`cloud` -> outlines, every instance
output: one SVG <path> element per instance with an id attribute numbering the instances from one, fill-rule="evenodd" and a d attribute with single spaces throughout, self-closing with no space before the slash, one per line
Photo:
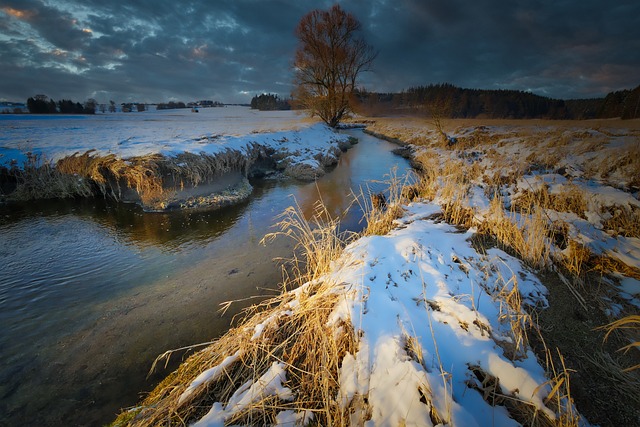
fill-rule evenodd
<path id="1" fill-rule="evenodd" d="M 95 94 L 118 101 L 164 101 L 168 99 L 216 99 L 227 102 L 248 102 L 251 95 L 266 91 L 287 96 L 291 90 L 292 73 L 290 67 L 297 44 L 293 31 L 302 16 L 314 8 L 329 8 L 334 1 L 289 0 L 271 1 L 242 0 L 209 2 L 152 0 L 124 1 L 80 0 L 0 0 L 0 49 L 4 65 L 0 77 L 0 98 L 21 100 L 36 93 L 81 100 Z M 558 2 L 547 0 L 536 2 L 492 0 L 471 3 L 461 0 L 370 0 L 344 0 L 338 2 L 362 22 L 363 35 L 379 52 L 373 71 L 363 75 L 361 83 L 371 90 L 396 91 L 428 83 L 448 82 L 465 87 L 519 89 L 561 98 L 600 96 L 612 90 L 638 86 L 639 57 L 631 53 L 640 50 L 640 32 L 635 17 L 640 16 L 639 2 L 623 0 L 607 6 L 596 0 Z"/>

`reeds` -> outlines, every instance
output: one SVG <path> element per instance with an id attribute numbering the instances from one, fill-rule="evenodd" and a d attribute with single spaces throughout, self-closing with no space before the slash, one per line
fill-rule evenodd
<path id="1" fill-rule="evenodd" d="M 346 244 L 356 237 L 355 233 L 341 231 L 339 218 L 333 218 L 320 198 L 314 205 L 314 211 L 311 218 L 307 219 L 297 201 L 278 216 L 279 220 L 275 227 L 279 230 L 268 234 L 260 242 L 264 244 L 278 237 L 284 237 L 291 238 L 295 244 L 293 257 L 284 261 L 289 277 L 286 283 L 297 287 L 307 282 L 312 281 L 329 271 L 332 262 L 338 258 Z"/>
<path id="2" fill-rule="evenodd" d="M 521 259 L 534 268 L 543 269 L 550 267 L 550 252 L 548 238 L 550 225 L 542 209 L 535 207 L 530 215 L 517 214 L 513 209 L 509 214 L 505 213 L 502 197 L 496 194 L 490 204 L 489 212 L 484 220 L 478 227 L 480 233 L 488 234 L 494 237 L 502 248 L 515 252 Z"/>
<path id="3" fill-rule="evenodd" d="M 67 174 L 58 170 L 52 163 L 42 156 L 31 153 L 27 153 L 27 159 L 22 169 L 18 168 L 13 168 L 7 172 L 7 177 L 12 177 L 15 181 L 15 188 L 11 193 L 6 195 L 11 199 L 24 201 L 36 199 L 62 198 L 85 197 L 93 194 L 91 183 L 82 176 Z"/>

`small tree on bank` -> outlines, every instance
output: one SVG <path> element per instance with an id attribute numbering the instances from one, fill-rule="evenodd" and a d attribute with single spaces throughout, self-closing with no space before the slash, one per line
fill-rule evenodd
<path id="1" fill-rule="evenodd" d="M 329 11 L 314 10 L 303 17 L 297 27 L 295 32 L 300 44 L 296 52 L 294 62 L 296 88 L 293 94 L 294 101 L 303 108 L 309 109 L 312 115 L 317 115 L 331 127 L 336 127 L 349 110 L 349 97 L 356 87 L 356 80 L 360 72 L 369 70 L 376 54 L 364 40 L 356 37 L 356 33 L 361 26 L 358 20 L 351 14 L 346 12 L 338 5 L 334 5 Z"/>

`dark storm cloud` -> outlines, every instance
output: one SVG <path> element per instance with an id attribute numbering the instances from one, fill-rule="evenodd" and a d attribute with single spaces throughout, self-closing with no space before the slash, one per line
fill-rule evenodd
<path id="1" fill-rule="evenodd" d="M 448 82 L 467 87 L 531 90 L 539 94 L 558 97 L 580 97 L 604 95 L 608 91 L 637 86 L 640 82 L 637 72 L 640 64 L 640 29 L 637 18 L 640 14 L 640 3 L 631 1 L 618 2 L 608 5 L 599 1 L 575 1 L 567 2 L 545 1 L 498 1 L 468 2 L 448 1 L 405 1 L 400 4 L 389 2 L 372 19 L 374 31 L 370 34 L 380 51 L 376 77 L 387 76 L 383 81 L 388 84 L 398 81 L 394 89 L 431 82 Z M 407 70 L 402 75 L 403 79 L 396 79 L 398 69 Z"/>
<path id="2" fill-rule="evenodd" d="M 296 46 L 294 28 L 303 15 L 314 8 L 329 8 L 334 1 L 289 0 L 179 1 L 147 0 L 130 1 L 78 0 L 0 0 L 0 50 L 3 65 L 0 72 L 0 99 L 21 100 L 40 92 L 55 98 L 132 100 L 151 101 L 213 99 L 229 102 L 248 102 L 252 95 L 268 90 L 286 97 L 291 89 L 291 63 Z M 493 0 L 473 2 L 458 0 L 346 0 L 338 2 L 362 22 L 364 37 L 380 52 L 372 72 L 364 74 L 361 82 L 370 90 L 395 91 L 429 83 L 448 82 L 465 87 L 518 89 L 561 98 L 600 96 L 610 91 L 638 86 L 640 39 L 640 2 L 624 0 L 608 5 L 600 1 L 513 1 Z"/>

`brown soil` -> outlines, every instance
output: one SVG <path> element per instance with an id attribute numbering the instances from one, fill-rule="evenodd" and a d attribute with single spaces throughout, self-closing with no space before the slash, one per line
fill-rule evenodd
<path id="1" fill-rule="evenodd" d="M 640 382 L 640 370 L 627 373 L 620 372 L 625 368 L 639 363 L 640 353 L 634 349 L 625 354 L 616 350 L 629 342 L 620 334 L 612 334 L 605 343 L 604 339 L 605 331 L 595 329 L 610 322 L 602 310 L 602 292 L 607 285 L 602 282 L 601 278 L 594 275 L 587 277 L 585 284 L 577 289 L 585 299 L 588 311 L 581 306 L 568 288 L 554 272 L 538 275 L 549 291 L 549 307 L 539 312 L 537 320 L 547 348 L 557 357 L 556 347 L 563 356 L 568 370 L 570 369 L 571 395 L 575 402 L 578 410 L 590 423 L 606 427 L 640 425 L 640 395 L 637 387 Z M 545 361 L 545 352 L 544 345 L 539 338 L 531 336 L 533 348 L 541 361 Z M 559 360 L 554 360 L 555 367 L 561 366 Z"/>

